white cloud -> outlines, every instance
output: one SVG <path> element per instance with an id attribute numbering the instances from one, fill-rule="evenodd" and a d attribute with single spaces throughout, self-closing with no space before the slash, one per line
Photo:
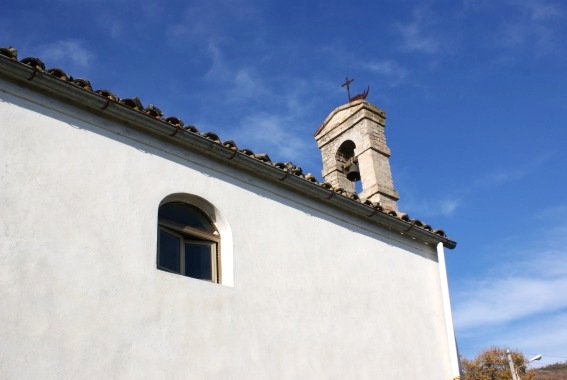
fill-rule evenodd
<path id="1" fill-rule="evenodd" d="M 463 8 L 466 10 L 470 10 L 477 11 L 486 8 L 486 7 L 494 4 L 494 0 L 463 0 Z"/>
<path id="2" fill-rule="evenodd" d="M 402 38 L 402 50 L 410 52 L 418 52 L 430 54 L 436 53 L 440 51 L 443 45 L 442 41 L 438 36 L 434 36 L 428 29 L 431 24 L 432 17 L 431 13 L 422 8 L 416 8 L 413 12 L 413 16 L 411 21 L 407 23 L 399 23 L 394 26 Z"/>
<path id="3" fill-rule="evenodd" d="M 46 61 L 48 66 L 54 66 L 56 65 L 66 67 L 72 65 L 83 68 L 88 68 L 95 57 L 93 53 L 86 49 L 81 41 L 72 39 L 67 40 L 61 40 L 48 44 L 42 45 L 37 49 L 39 57 L 40 56 Z"/>
<path id="4" fill-rule="evenodd" d="M 222 51 L 218 44 L 210 40 L 208 46 L 208 50 L 211 60 L 211 65 L 205 76 L 205 77 L 212 85 L 221 87 L 222 99 L 223 102 L 232 104 L 237 103 L 245 103 L 251 101 L 261 99 L 267 103 L 283 94 L 272 90 L 272 86 L 258 71 L 255 66 L 239 66 L 227 64 Z"/>
<path id="5" fill-rule="evenodd" d="M 509 182 L 519 180 L 523 178 L 527 175 L 527 171 L 523 169 L 512 168 L 507 170 L 495 170 L 478 179 L 473 182 L 473 186 L 478 187 L 482 187 L 499 186 Z"/>
<path id="6" fill-rule="evenodd" d="M 271 155 L 273 160 L 290 160 L 297 157 L 305 156 L 305 151 L 312 147 L 290 127 L 294 124 L 293 118 L 279 115 L 267 114 L 260 113 L 253 115 L 247 116 L 242 119 L 240 123 L 240 127 L 237 132 L 236 130 L 238 141 L 244 141 L 254 147 L 262 147 Z M 299 161 L 294 163 L 301 164 Z"/>
<path id="7" fill-rule="evenodd" d="M 229 7 L 224 0 L 207 0 L 209 1 L 193 2 L 187 6 L 181 16 L 179 21 L 173 23 L 168 29 L 168 34 L 170 38 L 170 43 L 177 44 L 186 42 L 184 37 L 188 37 L 194 40 L 200 38 L 206 41 L 212 38 L 217 39 L 230 38 L 234 37 L 228 32 L 234 27 L 239 28 L 241 24 L 245 22 L 248 24 L 261 22 L 261 16 L 259 11 L 247 0 L 231 0 Z"/>
<path id="8" fill-rule="evenodd" d="M 286 83 L 283 87 L 276 77 L 266 75 L 262 69 L 262 58 L 256 64 L 240 65 L 234 63 L 229 66 L 222 48 L 222 44 L 211 39 L 207 48 L 211 61 L 210 67 L 205 77 L 211 87 L 216 87 L 214 100 L 220 108 L 230 106 L 237 111 L 231 115 L 232 125 L 223 127 L 240 148 L 248 148 L 257 153 L 268 153 L 273 161 L 291 161 L 299 165 L 311 164 L 311 157 L 305 152 L 316 151 L 312 138 L 306 138 L 305 130 L 300 127 L 307 124 L 306 120 L 311 110 L 313 99 L 307 98 L 313 89 L 308 88 L 304 79 Z M 319 86 L 317 82 L 311 80 L 310 85 Z M 210 126 L 214 130 L 220 129 Z"/>
<path id="9" fill-rule="evenodd" d="M 552 158 L 552 154 L 546 154 L 521 163 L 517 166 L 504 168 L 497 168 L 477 179 L 472 183 L 472 187 L 476 188 L 481 187 L 487 187 L 500 186 L 510 182 L 516 181 L 524 178 L 537 170 L 545 163 Z"/>
<path id="10" fill-rule="evenodd" d="M 564 14 L 562 9 L 558 5 L 546 0 L 532 0 L 517 3 L 521 6 L 524 6 L 529 15 L 532 20 L 537 21 L 544 21 L 558 18 L 562 18 Z"/>
<path id="11" fill-rule="evenodd" d="M 472 281 L 467 284 L 468 290 L 457 293 L 459 301 L 455 308 L 455 324 L 458 330 L 465 330 L 509 322 L 539 314 L 553 312 L 567 308 L 567 295 L 559 290 L 567 288 L 567 273 L 562 273 L 551 277 L 539 272 L 536 276 L 507 275 L 508 268 L 502 266 L 500 274 L 496 277 L 492 276 L 479 281 Z"/>
<path id="12" fill-rule="evenodd" d="M 446 199 L 439 202 L 440 215 L 441 214 L 447 216 L 453 215 L 461 203 L 462 202 L 458 199 L 450 198 L 452 199 Z"/>
<path id="13" fill-rule="evenodd" d="M 567 220 L 567 204 L 561 204 L 544 208 L 538 213 L 537 217 L 544 220 L 546 219 L 563 220 Z"/>
<path id="14" fill-rule="evenodd" d="M 504 0 L 488 3 L 481 1 L 465 1 L 465 9 L 484 13 L 487 17 L 495 12 L 494 8 L 506 7 L 499 12 L 506 12 L 507 17 L 498 19 L 490 34 L 490 42 L 499 49 L 505 48 L 509 51 L 530 49 L 530 55 L 539 55 L 539 56 L 564 52 L 562 33 L 561 29 L 564 24 L 566 12 L 560 3 L 546 0 L 528 0 L 522 1 Z M 490 31 L 491 27 L 486 29 Z"/>
<path id="15" fill-rule="evenodd" d="M 414 214 L 421 219 L 438 216 L 443 216 L 448 217 L 454 215 L 455 213 L 462 203 L 460 199 L 452 196 L 448 196 L 434 201 L 425 201 L 422 197 L 414 195 L 411 190 L 411 189 L 407 188 L 402 191 L 404 195 L 403 199 L 401 201 L 403 204 L 402 210 L 412 210 L 412 217 Z"/>
<path id="16" fill-rule="evenodd" d="M 124 25 L 118 20 L 105 20 L 106 26 L 105 30 L 110 37 L 114 39 L 116 39 L 122 36 L 124 31 Z"/>
<path id="17" fill-rule="evenodd" d="M 453 291 L 454 316 L 456 329 L 462 332 L 482 333 L 483 329 L 525 321 L 535 317 L 548 315 L 567 310 L 567 239 L 567 224 L 560 224 L 537 235 L 537 241 L 526 236 L 525 240 L 507 244 L 508 251 L 499 256 L 508 258 L 494 265 L 491 270 L 479 278 L 464 281 L 461 286 Z M 513 251 L 513 255 L 505 255 Z"/>
<path id="18" fill-rule="evenodd" d="M 398 85 L 405 80 L 408 74 L 408 71 L 396 62 L 392 60 L 383 60 L 379 61 L 376 61 L 365 63 L 364 66 L 367 69 L 373 72 L 383 75 L 390 82 L 390 86 L 394 87 Z"/>
<path id="19" fill-rule="evenodd" d="M 230 78 L 232 74 L 229 67 L 225 62 L 223 57 L 222 52 L 217 43 L 216 44 L 213 40 L 209 40 L 207 50 L 210 56 L 212 62 L 211 66 L 207 72 L 206 77 L 210 80 L 218 80 L 225 81 Z"/>

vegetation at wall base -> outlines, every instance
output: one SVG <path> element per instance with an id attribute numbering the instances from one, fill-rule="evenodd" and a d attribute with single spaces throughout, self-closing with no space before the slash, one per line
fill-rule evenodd
<path id="1" fill-rule="evenodd" d="M 564 362 L 552 364 L 542 367 L 538 368 L 534 370 L 535 375 L 534 380 L 567 380 L 567 361 Z"/>

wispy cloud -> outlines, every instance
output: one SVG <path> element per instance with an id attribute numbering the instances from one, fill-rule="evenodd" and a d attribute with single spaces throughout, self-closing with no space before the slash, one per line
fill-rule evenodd
<path id="1" fill-rule="evenodd" d="M 530 48 L 537 55 L 545 55 L 555 53 L 562 48 L 562 43 L 561 39 L 554 30 L 550 27 L 537 22 L 512 21 L 502 24 L 498 32 L 496 41 L 499 46 L 511 49 L 518 48 Z"/>
<path id="2" fill-rule="evenodd" d="M 567 204 L 562 204 L 558 205 L 552 206 L 542 209 L 538 214 L 537 217 L 542 220 L 567 220 Z"/>
<path id="3" fill-rule="evenodd" d="M 237 138 L 241 141 L 245 141 L 253 147 L 261 147 L 274 154 L 274 160 L 304 156 L 306 150 L 312 148 L 302 136 L 298 136 L 290 126 L 294 124 L 294 118 L 280 115 L 264 114 L 260 113 L 244 117 L 240 122 L 240 127 L 237 132 Z"/>
<path id="4" fill-rule="evenodd" d="M 273 161 L 293 161 L 297 164 L 305 165 L 311 163 L 312 159 L 306 152 L 315 151 L 315 146 L 310 131 L 317 129 L 313 124 L 312 129 L 301 128 L 307 124 L 306 120 L 311 110 L 312 101 L 309 96 L 312 86 L 319 86 L 315 80 L 310 82 L 308 87 L 305 80 L 287 81 L 283 87 L 277 77 L 268 73 L 261 68 L 263 64 L 261 59 L 255 63 L 228 63 L 223 43 L 210 39 L 207 48 L 211 64 L 204 78 L 210 86 L 216 88 L 214 100 L 219 107 L 229 106 L 236 110 L 231 116 L 231 125 L 223 127 L 228 135 L 242 148 L 249 148 L 257 153 L 267 152 Z M 211 129 L 218 129 L 211 125 Z"/>
<path id="5" fill-rule="evenodd" d="M 494 0 L 463 0 L 463 2 L 462 2 L 464 10 L 469 11 L 469 10 L 476 11 L 483 9 L 489 6 L 494 4 Z"/>
<path id="6" fill-rule="evenodd" d="M 477 278 L 462 282 L 458 289 L 453 290 L 454 317 L 456 329 L 464 333 L 481 333 L 483 329 L 491 328 L 505 324 L 519 323 L 535 316 L 544 316 L 554 312 L 567 311 L 567 273 L 567 227 L 564 223 L 547 230 L 543 230 L 534 238 L 509 244 L 507 248 L 515 255 L 509 255 L 507 260 L 494 265 L 491 269 Z"/>
<path id="7" fill-rule="evenodd" d="M 491 12 L 502 6 L 508 7 L 508 16 L 512 16 L 513 11 L 515 10 L 519 11 L 521 15 L 535 21 L 542 21 L 556 19 L 564 17 L 565 11 L 562 7 L 560 2 L 552 0 L 525 0 L 521 1 L 511 0 L 463 0 L 463 8 L 467 11 L 486 11 Z"/>
<path id="8" fill-rule="evenodd" d="M 510 182 L 518 181 L 530 175 L 540 168 L 546 162 L 552 157 L 552 154 L 545 154 L 527 161 L 523 162 L 510 167 L 495 168 L 483 176 L 478 178 L 472 182 L 472 188 L 479 188 L 501 186 Z"/>
<path id="9" fill-rule="evenodd" d="M 219 45 L 211 40 L 208 45 L 208 50 L 211 60 L 211 65 L 205 76 L 209 82 L 222 85 L 224 89 L 223 93 L 226 101 L 231 103 L 240 102 L 245 102 L 251 99 L 265 99 L 271 96 L 274 92 L 268 90 L 270 84 L 263 79 L 261 74 L 257 72 L 256 67 L 251 65 L 247 66 L 238 66 L 234 64 L 228 65 Z"/>
<path id="10" fill-rule="evenodd" d="M 458 340 L 466 343 L 465 356 L 471 357 L 481 350 L 491 345 L 512 347 L 527 355 L 544 354 L 541 364 L 549 364 L 560 360 L 544 355 L 565 355 L 565 342 L 567 338 L 567 256 L 567 224 L 560 227 L 562 236 L 556 231 L 543 235 L 528 248 L 523 251 L 521 246 L 528 241 L 519 241 L 517 246 L 508 245 L 508 249 L 516 254 L 507 262 L 501 262 L 479 278 L 461 282 L 457 289 L 452 289 L 453 316 Z M 556 246 L 560 249 L 549 247 Z"/>
<path id="11" fill-rule="evenodd" d="M 395 61 L 391 60 L 381 60 L 379 61 L 374 61 L 368 62 L 363 65 L 366 69 L 384 76 L 389 83 L 391 87 L 396 87 L 405 80 L 408 75 L 408 71 L 403 67 Z"/>
<path id="12" fill-rule="evenodd" d="M 409 52 L 419 52 L 429 54 L 437 53 L 443 48 L 443 43 L 440 37 L 432 33 L 428 28 L 431 26 L 433 17 L 431 12 L 423 8 L 417 8 L 413 11 L 411 21 L 404 23 L 399 23 L 395 24 L 395 29 L 399 34 L 402 40 L 401 50 Z"/>
<path id="13" fill-rule="evenodd" d="M 466 8 L 476 12 L 493 13 L 495 5 L 503 7 L 507 12 L 507 17 L 500 20 L 491 34 L 491 41 L 499 49 L 505 48 L 509 52 L 520 49 L 530 49 L 530 54 L 539 56 L 564 52 L 562 33 L 562 29 L 565 21 L 566 11 L 560 3 L 547 0 L 530 0 L 522 1 L 502 0 L 489 5 L 482 2 L 475 2 L 469 1 Z M 477 5 L 471 6 L 472 2 Z"/>
<path id="14" fill-rule="evenodd" d="M 460 292 L 457 296 L 459 300 L 455 309 L 455 324 L 458 329 L 464 330 L 508 322 L 543 313 L 549 313 L 567 308 L 567 296 L 560 290 L 567 289 L 567 272 L 559 273 L 554 276 L 549 276 L 547 271 L 540 271 L 530 275 L 507 275 L 509 268 L 501 267 L 502 272 L 495 277 L 491 276 L 482 280 L 470 282 L 468 286 L 469 290 Z"/>
<path id="15" fill-rule="evenodd" d="M 245 0 L 238 0 L 232 1 L 230 6 L 226 6 L 225 2 L 221 0 L 211 0 L 203 2 L 193 2 L 185 8 L 185 10 L 177 22 L 173 23 L 168 29 L 168 33 L 171 43 L 178 43 L 183 42 L 185 37 L 193 38 L 200 38 L 206 41 L 211 38 L 218 39 L 231 38 L 229 31 L 234 28 L 245 22 L 248 24 L 261 22 L 261 18 L 260 14 L 254 6 L 249 2 Z"/>
<path id="16" fill-rule="evenodd" d="M 73 66 L 84 68 L 88 68 L 96 56 L 90 51 L 84 47 L 82 41 L 71 39 L 66 40 L 60 40 L 52 43 L 41 45 L 37 50 L 39 55 L 46 61 L 48 61 L 48 65 L 56 65 L 64 67 Z"/>
<path id="17" fill-rule="evenodd" d="M 473 182 L 473 187 L 486 187 L 499 186 L 509 182 L 519 180 L 523 178 L 528 174 L 526 170 L 518 168 L 512 168 L 507 170 L 505 169 L 495 170 L 479 178 Z"/>
<path id="18" fill-rule="evenodd" d="M 410 210 L 421 218 L 425 218 L 439 216 L 443 216 L 448 217 L 454 215 L 463 202 L 460 199 L 452 196 L 448 196 L 434 201 L 426 201 L 419 197 L 414 196 L 407 189 L 404 192 L 403 205 L 403 209 Z"/>
<path id="19" fill-rule="evenodd" d="M 448 199 L 440 200 L 439 204 L 439 208 L 441 215 L 448 216 L 453 215 L 461 203 L 462 202 L 458 199 L 452 198 Z"/>
<path id="20" fill-rule="evenodd" d="M 225 61 L 221 50 L 217 43 L 210 39 L 209 38 L 207 49 L 211 59 L 211 65 L 209 69 L 206 74 L 206 78 L 213 80 L 225 80 L 232 74 L 229 65 L 225 63 Z"/>
<path id="21" fill-rule="evenodd" d="M 523 7 L 528 14 L 532 20 L 540 22 L 540 21 L 544 21 L 556 19 L 564 17 L 564 11 L 558 4 L 545 0 L 533 0 L 520 2 L 518 4 Z"/>

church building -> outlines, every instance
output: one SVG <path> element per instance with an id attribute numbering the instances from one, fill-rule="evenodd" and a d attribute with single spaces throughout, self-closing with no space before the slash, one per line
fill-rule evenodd
<path id="1" fill-rule="evenodd" d="M 19 58 L 14 48 L 0 48 L 0 379 L 342 379 L 458 379 L 459 362 L 452 320 L 444 254 L 457 245 L 445 233 L 398 210 L 399 195 L 394 186 L 385 135 L 386 112 L 362 99 L 355 99 L 333 110 L 313 134 L 322 156 L 322 181 L 292 163 L 272 162 L 268 154 L 257 154 L 211 132 L 201 131 L 135 98 L 120 98 L 108 90 L 94 88 L 88 80 L 73 78 L 59 68 L 47 69 L 39 58 Z"/>

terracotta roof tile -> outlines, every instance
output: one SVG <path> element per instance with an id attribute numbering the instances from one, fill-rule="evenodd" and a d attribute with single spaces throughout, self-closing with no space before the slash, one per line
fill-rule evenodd
<path id="1" fill-rule="evenodd" d="M 222 145 L 230 149 L 238 151 L 238 147 L 237 146 L 233 140 L 228 140 L 224 142 L 223 143 Z"/>
<path id="2" fill-rule="evenodd" d="M 439 229 L 435 229 L 434 231 L 433 229 L 433 233 L 442 237 L 447 237 L 447 236 L 443 230 Z"/>
<path id="3" fill-rule="evenodd" d="M 357 195 L 359 194 L 353 193 L 348 192 L 347 195 L 350 199 L 360 202 L 361 200 L 361 198 Z"/>
<path id="4" fill-rule="evenodd" d="M 245 155 L 252 157 L 254 156 L 254 152 L 252 150 L 244 148 L 245 149 L 240 149 L 239 152 Z"/>
<path id="5" fill-rule="evenodd" d="M 47 71 L 50 75 L 54 76 L 59 79 L 66 81 L 71 81 L 74 79 L 73 78 L 69 76 L 62 70 L 58 68 L 52 68 Z"/>
<path id="6" fill-rule="evenodd" d="M 13 59 L 17 59 L 17 51 L 15 48 L 11 47 L 6 47 L 8 48 L 0 48 L 0 55 Z"/>
<path id="7" fill-rule="evenodd" d="M 182 120 L 176 117 L 172 116 L 165 118 L 164 121 L 174 126 L 179 128 L 183 127 L 184 124 Z"/>
<path id="8" fill-rule="evenodd" d="M 305 178 L 304 177 L 302 169 L 302 168 L 297 166 L 291 162 L 287 162 L 282 165 L 284 165 L 284 169 L 282 170 L 286 171 L 291 174 Z"/>
<path id="9" fill-rule="evenodd" d="M 93 91 L 90 81 L 81 78 L 77 78 L 72 80 L 72 83 L 79 87 L 91 92 Z"/>
<path id="10" fill-rule="evenodd" d="M 148 105 L 148 106 L 144 108 L 143 112 L 148 115 L 154 118 L 159 119 L 163 116 L 163 112 L 158 108 L 151 104 Z"/>
<path id="11" fill-rule="evenodd" d="M 255 154 L 253 157 L 258 160 L 263 162 L 271 164 L 272 162 L 269 156 L 265 153 L 261 153 L 259 154 Z"/>
<path id="12" fill-rule="evenodd" d="M 23 58 L 20 62 L 29 66 L 37 70 L 44 71 L 45 71 L 45 64 L 38 58 L 32 57 Z"/>
<path id="13" fill-rule="evenodd" d="M 194 134 L 198 134 L 199 132 L 197 128 L 195 126 L 191 125 L 187 125 L 182 128 L 186 131 Z"/>
<path id="14" fill-rule="evenodd" d="M 116 96 L 111 92 L 107 90 L 101 89 L 103 90 L 99 90 L 93 91 L 97 94 L 103 97 L 113 101 L 118 102 L 119 98 Z"/>
<path id="15" fill-rule="evenodd" d="M 128 107 L 134 109 L 138 111 L 142 111 L 145 109 L 144 108 L 139 98 L 135 97 L 133 98 L 124 98 L 120 100 L 120 103 L 123 104 Z"/>
<path id="16" fill-rule="evenodd" d="M 204 132 L 206 133 L 202 133 L 201 136 L 216 143 L 221 144 L 221 142 L 218 135 L 216 133 L 210 132 Z"/>
<path id="17" fill-rule="evenodd" d="M 309 173 L 305 175 L 305 179 L 309 181 L 314 183 L 318 183 L 318 181 L 315 176 L 314 176 L 310 173 Z"/>
<path id="18" fill-rule="evenodd" d="M 412 224 L 418 227 L 423 227 L 423 223 L 419 220 L 415 219 L 411 219 L 410 222 Z"/>

